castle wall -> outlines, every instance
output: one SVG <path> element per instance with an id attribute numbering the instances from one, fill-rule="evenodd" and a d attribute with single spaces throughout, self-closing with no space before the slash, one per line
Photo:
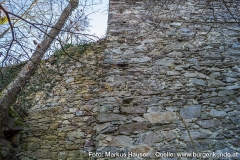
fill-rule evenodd
<path id="1" fill-rule="evenodd" d="M 44 90 L 31 94 L 32 106 L 25 121 L 27 125 L 22 140 L 20 156 L 21 160 L 34 159 L 59 159 L 80 160 L 94 157 L 99 160 L 108 159 L 155 159 L 160 159 L 163 153 L 168 153 L 170 157 L 176 157 L 176 153 L 227 153 L 233 156 L 240 152 L 240 83 L 240 27 L 235 21 L 240 17 L 239 2 L 234 1 L 223 3 L 222 1 L 168 0 L 151 1 L 137 0 L 126 1 L 122 0 L 110 0 L 108 27 L 106 45 L 88 53 L 79 59 L 80 62 L 70 61 L 54 67 L 49 61 L 47 65 L 52 71 L 52 82 L 44 85 Z M 225 5 L 230 6 L 229 10 L 233 13 L 234 19 Z M 102 47 L 106 47 L 105 52 Z"/>
<path id="2" fill-rule="evenodd" d="M 171 0 L 167 1 L 117 1 L 111 0 L 110 5 L 107 38 L 107 47 L 105 51 L 104 66 L 104 83 L 112 89 L 100 95 L 100 114 L 97 118 L 98 122 L 97 126 L 99 134 L 97 138 L 97 152 L 130 152 L 147 153 L 151 159 L 156 158 L 155 152 L 189 152 L 202 153 L 206 152 L 225 153 L 237 153 L 240 148 L 239 129 L 240 98 L 239 94 L 240 64 L 239 58 L 240 54 L 240 28 L 238 23 L 225 23 L 226 21 L 235 22 L 222 1 L 196 1 L 192 0 L 178 1 Z M 233 12 L 235 18 L 239 20 L 240 12 L 234 11 L 239 2 L 235 1 L 229 9 Z M 229 6 L 230 2 L 225 4 Z"/>
<path id="3" fill-rule="evenodd" d="M 83 53 L 79 53 L 80 48 L 73 47 L 65 50 L 72 56 L 70 57 L 61 55 L 53 57 L 42 63 L 40 68 L 30 81 L 30 84 L 26 86 L 23 93 L 18 100 L 21 106 L 28 107 L 28 116 L 24 118 L 25 125 L 24 127 L 24 131 L 21 136 L 21 140 L 17 156 L 22 160 L 85 160 L 92 159 L 88 156 L 87 151 L 92 150 L 96 147 L 93 139 L 96 132 L 96 117 L 99 112 L 98 97 L 98 93 L 100 89 L 99 82 L 100 82 L 101 68 L 99 63 L 105 46 L 98 43 L 93 45 Z"/>

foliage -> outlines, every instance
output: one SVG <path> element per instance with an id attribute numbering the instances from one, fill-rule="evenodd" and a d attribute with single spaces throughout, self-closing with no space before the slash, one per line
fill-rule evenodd
<path id="1" fill-rule="evenodd" d="M 54 56 L 59 58 L 60 57 L 64 55 L 69 56 L 66 54 L 73 55 L 79 54 L 77 55 L 83 54 L 86 50 L 91 44 L 91 43 L 76 44 L 72 44 L 68 43 L 69 44 L 66 44 L 62 47 L 64 48 L 58 49 L 54 52 Z"/>
<path id="2" fill-rule="evenodd" d="M 6 16 L 2 16 L 1 18 L 0 16 L 0 25 L 5 24 L 9 21 L 8 20 Z"/>

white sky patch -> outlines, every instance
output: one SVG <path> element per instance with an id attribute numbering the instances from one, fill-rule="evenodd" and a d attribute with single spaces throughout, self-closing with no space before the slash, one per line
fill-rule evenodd
<path id="1" fill-rule="evenodd" d="M 106 34 L 107 28 L 108 12 L 108 8 L 109 0 L 99 0 L 99 4 L 93 6 L 89 11 L 91 14 L 91 12 L 95 12 L 96 13 L 92 13 L 89 17 L 90 21 L 90 26 L 89 31 L 90 29 L 90 34 L 96 35 L 97 36 L 101 38 L 102 37 Z M 101 1 L 103 2 L 100 2 Z"/>

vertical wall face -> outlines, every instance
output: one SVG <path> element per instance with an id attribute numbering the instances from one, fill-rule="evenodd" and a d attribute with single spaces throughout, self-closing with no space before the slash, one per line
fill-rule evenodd
<path id="1" fill-rule="evenodd" d="M 224 23 L 228 21 L 233 22 L 240 17 L 239 7 L 240 1 L 222 3 L 222 1 L 198 1 L 192 0 L 176 1 L 172 0 L 168 1 L 163 0 L 157 1 L 116 1 L 110 0 L 110 4 L 107 39 L 107 49 L 105 50 L 103 83 L 99 101 L 100 105 L 100 113 L 97 126 L 97 152 L 109 152 L 130 151 L 134 153 L 147 153 L 152 158 L 156 158 L 154 152 L 204 152 L 231 153 L 240 152 L 240 127 L 240 98 L 239 94 L 240 84 L 240 26 L 236 23 Z M 232 12 L 235 18 L 229 13 L 228 9 Z M 230 6 L 227 10 L 226 6 Z"/>
<path id="2" fill-rule="evenodd" d="M 107 37 L 107 48 L 104 52 L 104 45 L 97 45 L 83 55 L 75 54 L 74 58 L 81 62 L 77 62 L 65 57 L 58 59 L 48 60 L 31 80 L 32 85 L 26 87 L 24 103 L 31 106 L 28 117 L 24 118 L 25 127 L 18 155 L 21 160 L 33 159 L 44 160 L 49 159 L 79 160 L 96 158 L 100 160 L 104 156 L 108 159 L 118 158 L 143 159 L 160 159 L 161 153 L 168 152 L 167 157 L 177 157 L 176 153 L 183 152 L 188 153 L 192 152 L 199 153 L 223 153 L 227 156 L 236 156 L 236 152 L 240 157 L 240 31 L 240 25 L 231 22 L 240 21 L 240 4 L 239 0 L 224 3 L 219 1 L 173 0 L 164 0 L 154 1 L 148 0 L 115 1 L 111 0 L 110 4 Z M 46 72 L 46 78 L 42 71 Z"/>

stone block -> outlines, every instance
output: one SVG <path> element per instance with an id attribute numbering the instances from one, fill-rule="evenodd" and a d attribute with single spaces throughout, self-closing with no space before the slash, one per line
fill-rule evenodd
<path id="1" fill-rule="evenodd" d="M 146 119 L 152 123 L 157 123 L 164 124 L 173 123 L 176 119 L 177 121 L 177 118 L 176 113 L 168 111 L 164 112 L 154 113 L 148 113 L 144 114 L 144 116 Z"/>

